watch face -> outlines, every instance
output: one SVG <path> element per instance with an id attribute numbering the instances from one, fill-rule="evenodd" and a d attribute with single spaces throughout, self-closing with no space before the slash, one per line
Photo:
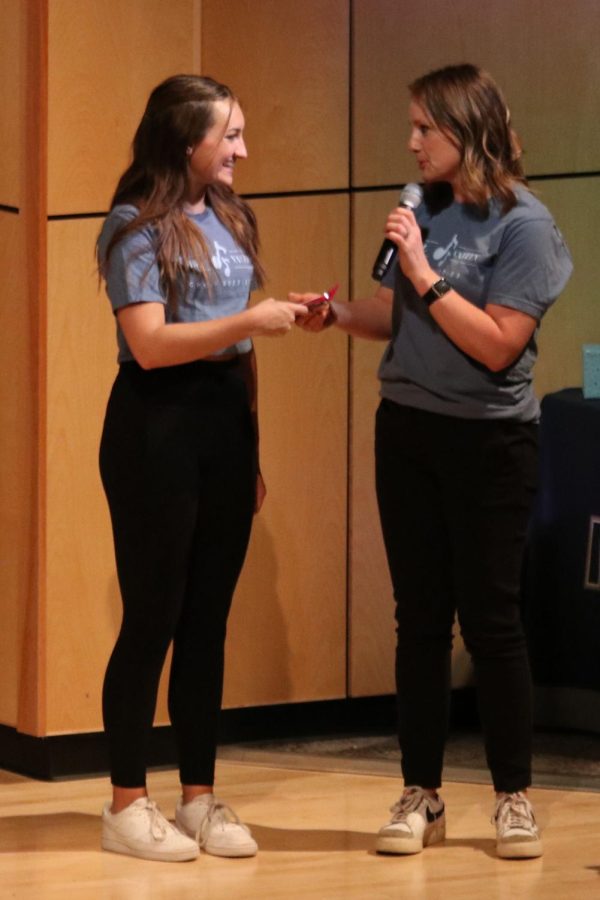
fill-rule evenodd
<path id="1" fill-rule="evenodd" d="M 437 297 L 441 297 L 446 293 L 451 290 L 451 286 L 443 279 L 441 279 L 433 285 L 431 289 Z"/>
<path id="2" fill-rule="evenodd" d="M 448 292 L 452 290 L 452 286 L 443 278 L 441 278 L 430 287 L 428 291 L 422 296 L 422 300 L 428 305 L 434 302 Z"/>

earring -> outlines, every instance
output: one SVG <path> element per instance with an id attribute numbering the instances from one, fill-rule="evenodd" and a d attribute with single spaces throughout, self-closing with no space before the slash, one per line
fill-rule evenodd
<path id="1" fill-rule="evenodd" d="M 193 147 L 189 146 L 186 149 L 186 154 L 188 157 L 192 155 L 193 149 Z"/>

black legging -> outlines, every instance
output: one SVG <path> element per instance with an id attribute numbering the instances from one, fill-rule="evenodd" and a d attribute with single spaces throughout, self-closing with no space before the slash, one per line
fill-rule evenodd
<path id="1" fill-rule="evenodd" d="M 100 470 L 111 513 L 118 575 L 123 604 L 123 623 L 106 672 L 103 695 L 104 724 L 108 740 L 112 783 L 125 788 L 145 786 L 147 743 L 153 723 L 159 679 L 169 645 L 174 641 L 169 687 L 169 712 L 178 745 L 180 776 L 183 784 L 213 784 L 218 718 L 222 694 L 226 618 L 248 545 L 255 495 L 255 443 L 246 387 L 239 362 L 199 362 L 144 372 L 136 363 L 122 364 L 109 399 L 100 451 Z"/>
<path id="2" fill-rule="evenodd" d="M 456 610 L 465 644 L 473 659 L 487 758 L 496 790 L 511 792 L 525 789 L 531 782 L 532 720 L 529 662 L 520 615 L 519 588 L 526 531 L 537 478 L 537 425 L 507 420 L 465 420 L 404 407 L 384 399 L 377 412 L 377 486 L 380 514 L 397 607 L 398 636 L 396 666 L 400 742 L 405 783 L 435 789 L 441 784 L 449 704 L 452 630 Z"/>

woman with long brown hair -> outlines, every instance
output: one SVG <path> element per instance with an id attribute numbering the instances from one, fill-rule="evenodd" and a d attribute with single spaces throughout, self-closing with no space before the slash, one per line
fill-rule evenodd
<path id="1" fill-rule="evenodd" d="M 379 853 L 413 854 L 445 836 L 445 810 L 437 791 L 441 785 L 450 693 L 450 662 L 455 612 L 474 665 L 487 758 L 496 793 L 493 815 L 499 857 L 538 857 L 543 851 L 527 789 L 531 781 L 531 689 L 527 650 L 519 611 L 519 583 L 527 524 L 536 481 L 538 403 L 532 388 L 532 370 L 537 354 L 536 337 L 541 318 L 568 281 L 572 268 L 569 252 L 548 210 L 527 190 L 519 146 L 504 98 L 489 74 L 467 63 L 430 72 L 410 85 L 410 151 L 414 154 L 424 185 L 424 203 L 397 207 L 387 219 L 386 236 L 397 248 L 398 263 L 390 266 L 373 297 L 348 304 L 335 302 L 299 321 L 313 332 L 333 323 L 351 335 L 389 341 L 380 366 L 381 398 L 376 424 L 376 475 L 379 510 L 395 597 L 398 628 L 396 667 L 399 736 L 405 789 L 376 840 Z M 291 295 L 292 299 L 307 300 L 313 295 Z"/>
<path id="2" fill-rule="evenodd" d="M 97 244 L 99 266 L 116 319 L 119 371 L 108 403 L 100 451 L 101 474 L 110 509 L 123 608 L 123 624 L 108 665 L 103 689 L 103 714 L 109 749 L 113 798 L 103 809 L 103 848 L 148 859 L 177 861 L 196 858 L 200 848 L 219 856 L 255 855 L 256 843 L 234 813 L 213 795 L 217 726 L 222 691 L 224 645 L 227 616 L 248 543 L 253 513 L 259 509 L 266 493 L 258 462 L 255 363 L 252 336 L 286 334 L 299 312 L 295 304 L 268 299 L 248 308 L 249 293 L 263 282 L 255 218 L 249 206 L 231 190 L 236 160 L 246 157 L 243 114 L 231 89 L 207 77 L 181 75 L 167 79 L 153 90 L 133 141 L 133 160 L 119 182 Z M 168 694 L 169 712 L 177 744 L 182 795 L 176 807 L 176 827 L 169 823 L 146 793 L 146 750 L 154 715 L 159 678 L 171 642 L 173 651 Z"/>

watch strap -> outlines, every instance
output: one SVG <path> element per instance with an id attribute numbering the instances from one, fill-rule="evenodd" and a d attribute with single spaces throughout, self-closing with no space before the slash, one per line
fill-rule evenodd
<path id="1" fill-rule="evenodd" d="M 452 289 L 452 286 L 443 278 L 441 278 L 431 286 L 421 298 L 428 306 Z"/>

